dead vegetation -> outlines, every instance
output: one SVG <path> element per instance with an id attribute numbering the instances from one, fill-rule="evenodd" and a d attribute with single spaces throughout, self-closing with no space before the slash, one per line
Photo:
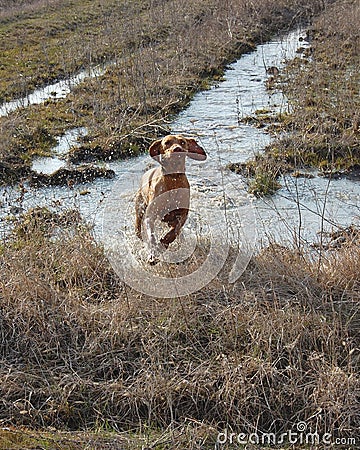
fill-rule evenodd
<path id="1" fill-rule="evenodd" d="M 277 83 L 285 93 L 290 103 L 290 112 L 281 116 L 282 128 L 274 130 L 278 137 L 256 161 L 249 162 L 250 166 L 255 163 L 265 179 L 270 177 L 275 181 L 278 174 L 304 167 L 317 167 L 321 175 L 334 178 L 343 176 L 358 177 L 360 157 L 359 151 L 360 141 L 360 124 L 359 113 L 360 103 L 359 88 L 360 78 L 358 69 L 360 62 L 358 49 L 360 44 L 360 34 L 356 25 L 360 18 L 360 7 L 357 1 L 345 0 L 336 2 L 331 6 L 313 22 L 309 30 L 310 49 L 303 50 L 299 57 L 289 63 L 285 72 L 277 77 Z M 268 185 L 263 183 L 265 193 Z"/>
<path id="2" fill-rule="evenodd" d="M 292 141 L 291 145 L 294 161 L 297 165 L 306 164 L 316 165 L 324 172 L 350 168 L 359 162 L 360 127 L 359 116 L 360 99 L 359 90 L 360 77 L 358 69 L 360 61 L 358 49 L 360 44 L 360 34 L 356 25 L 360 17 L 360 4 L 355 1 L 343 1 L 336 4 L 325 14 L 315 21 L 311 29 L 311 59 L 302 63 L 296 60 L 289 68 L 289 76 L 292 80 L 287 83 L 286 91 L 292 101 L 294 111 L 290 120 L 292 132 Z M 300 90 L 300 79 L 302 85 Z"/>
<path id="3" fill-rule="evenodd" d="M 155 443 L 161 429 L 168 442 L 162 448 L 213 448 L 217 435 L 224 427 L 246 433 L 255 431 L 280 433 L 305 420 L 309 429 L 342 437 L 355 436 L 360 417 L 358 403 L 359 387 L 359 246 L 351 244 L 317 259 L 276 245 L 263 250 L 251 263 L 236 285 L 226 285 L 219 279 L 192 296 L 163 300 L 147 297 L 132 291 L 118 280 L 89 231 L 75 214 L 58 216 L 39 209 L 25 216 L 1 251 L 1 391 L 0 414 L 2 426 L 21 425 L 44 429 L 49 426 L 64 430 L 94 429 L 118 432 L 138 430 L 129 448 L 136 448 L 135 439 L 148 439 L 148 444 Z"/>

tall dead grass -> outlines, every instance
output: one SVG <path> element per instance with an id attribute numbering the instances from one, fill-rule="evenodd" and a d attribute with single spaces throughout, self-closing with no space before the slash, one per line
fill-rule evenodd
<path id="1" fill-rule="evenodd" d="M 34 214 L 1 249 L 1 385 L 0 417 L 2 425 L 22 425 L 72 430 L 83 429 L 148 430 L 149 439 L 155 439 L 155 430 L 163 430 L 171 443 L 166 448 L 197 448 L 212 448 L 218 432 L 227 427 L 238 432 L 280 432 L 294 428 L 299 421 L 307 421 L 308 429 L 341 437 L 354 436 L 359 425 L 359 343 L 358 270 L 352 265 L 359 257 L 357 245 L 350 247 L 319 265 L 306 256 L 276 245 L 269 247 L 252 260 L 247 270 L 236 284 L 229 286 L 218 280 L 192 296 L 162 300 L 138 294 L 120 283 L 88 230 L 76 217 L 65 223 L 56 216 L 43 216 L 44 211 Z M 195 447 L 201 437 L 204 446 Z"/>

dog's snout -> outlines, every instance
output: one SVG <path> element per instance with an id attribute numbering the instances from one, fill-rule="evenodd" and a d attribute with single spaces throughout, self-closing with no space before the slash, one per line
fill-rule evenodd
<path id="1" fill-rule="evenodd" d="M 172 147 L 172 151 L 175 153 L 181 152 L 185 152 L 185 149 L 180 145 L 175 145 Z"/>

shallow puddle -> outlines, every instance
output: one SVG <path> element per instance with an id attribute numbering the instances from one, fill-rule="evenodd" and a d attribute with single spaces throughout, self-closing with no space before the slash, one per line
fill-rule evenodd
<path id="1" fill-rule="evenodd" d="M 64 135 L 59 137 L 57 145 L 50 152 L 55 156 L 43 157 L 39 157 L 33 158 L 32 165 L 32 170 L 33 170 L 39 173 L 47 174 L 51 174 L 57 170 L 61 168 L 66 166 L 66 157 L 70 149 L 74 146 L 79 145 L 79 138 L 87 135 L 87 129 L 83 127 L 69 129 Z"/>
<path id="2" fill-rule="evenodd" d="M 47 100 L 53 98 L 53 99 L 64 98 L 70 93 L 72 89 L 87 78 L 92 78 L 100 76 L 105 72 L 107 65 L 102 66 L 97 66 L 90 69 L 84 70 L 68 79 L 62 80 L 38 89 L 30 93 L 25 97 L 6 102 L 0 105 L 0 117 L 5 116 L 20 108 L 27 107 L 34 104 L 39 104 L 43 103 Z"/>

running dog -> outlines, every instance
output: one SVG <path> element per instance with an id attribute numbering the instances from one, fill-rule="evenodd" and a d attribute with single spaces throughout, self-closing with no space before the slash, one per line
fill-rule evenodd
<path id="1" fill-rule="evenodd" d="M 187 157 L 203 162 L 207 157 L 203 148 L 199 146 L 195 139 L 184 137 L 180 135 L 169 135 L 161 139 L 157 140 L 150 145 L 149 152 L 150 156 L 159 163 L 159 167 L 149 170 L 142 176 L 140 188 L 136 195 L 135 204 L 136 219 L 135 224 L 136 235 L 149 244 L 150 254 L 148 262 L 155 265 L 158 261 L 157 256 L 163 251 L 176 239 L 187 219 L 190 205 L 190 185 L 185 173 Z M 156 219 L 166 223 L 171 229 L 157 242 L 155 234 L 155 223 Z"/>

